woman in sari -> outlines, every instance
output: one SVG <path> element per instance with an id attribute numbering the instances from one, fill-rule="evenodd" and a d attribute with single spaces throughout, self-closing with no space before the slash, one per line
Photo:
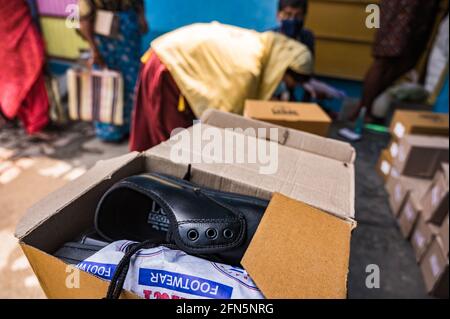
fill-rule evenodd
<path id="1" fill-rule="evenodd" d="M 130 149 L 134 151 L 144 151 L 168 139 L 174 129 L 191 127 L 194 119 L 200 117 L 209 107 L 227 112 L 242 114 L 246 99 L 254 99 L 269 100 L 282 80 L 292 87 L 306 82 L 312 72 L 312 55 L 305 45 L 273 32 L 261 33 L 254 31 L 216 23 L 196 24 L 176 30 L 161 37 L 152 42 L 150 50 L 141 58 L 144 64 L 137 88 L 137 94 L 132 126 Z"/>
<path id="2" fill-rule="evenodd" d="M 99 138 L 108 142 L 120 142 L 129 135 L 131 115 L 134 101 L 134 90 L 140 67 L 141 35 L 148 32 L 148 26 L 145 17 L 144 4 L 143 0 L 79 0 L 81 23 L 81 33 L 89 43 L 92 53 L 92 59 L 91 64 L 107 68 L 118 71 L 122 74 L 124 81 L 124 125 L 122 126 L 100 123 L 96 123 L 96 133 Z M 117 37 L 107 37 L 94 34 L 94 24 L 97 10 L 104 10 L 113 12 L 118 17 L 119 25 L 119 33 Z"/>
<path id="3" fill-rule="evenodd" d="M 20 119 L 26 131 L 29 135 L 45 137 L 42 131 L 49 122 L 48 108 L 49 104 L 43 72 L 45 59 L 44 44 L 40 35 L 33 22 L 30 11 L 25 0 L 12 1 L 8 0 L 0 0 L 0 59 L 1 63 L 0 72 L 0 125 L 6 120 Z"/>

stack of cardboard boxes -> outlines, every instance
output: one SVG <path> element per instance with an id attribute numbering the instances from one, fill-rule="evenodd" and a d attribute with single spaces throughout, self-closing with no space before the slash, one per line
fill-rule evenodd
<path id="1" fill-rule="evenodd" d="M 392 211 L 397 220 L 402 233 L 411 243 L 414 248 L 417 260 L 421 268 L 428 293 L 437 297 L 448 297 L 448 251 L 449 227 L 448 223 L 449 201 L 449 155 L 448 151 L 449 145 L 449 115 L 436 114 L 428 112 L 406 111 L 397 111 L 393 119 L 391 127 L 392 140 L 388 148 L 382 152 L 377 167 L 380 174 L 385 180 Z"/>

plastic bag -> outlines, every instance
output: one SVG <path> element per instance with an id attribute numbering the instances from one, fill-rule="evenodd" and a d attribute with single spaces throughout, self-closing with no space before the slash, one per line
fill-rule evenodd
<path id="1" fill-rule="evenodd" d="M 146 299 L 263 299 L 263 296 L 245 270 L 239 268 L 217 263 L 210 262 L 200 258 L 188 255 L 184 252 L 163 247 L 142 250 L 131 259 L 131 264 L 124 285 L 124 289 Z M 109 245 L 97 253 L 77 265 L 78 268 L 106 280 L 111 280 L 117 265 L 123 257 L 127 249 L 134 242 L 128 241 L 119 241 Z"/>

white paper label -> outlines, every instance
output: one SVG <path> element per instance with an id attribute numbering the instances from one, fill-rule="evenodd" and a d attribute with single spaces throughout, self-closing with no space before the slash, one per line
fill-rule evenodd
<path id="1" fill-rule="evenodd" d="M 399 148 L 397 143 L 392 143 L 390 150 L 390 155 L 391 153 L 392 158 L 396 158 L 398 154 Z"/>
<path id="2" fill-rule="evenodd" d="M 381 170 L 385 176 L 389 175 L 391 168 L 391 166 L 387 161 L 383 161 L 381 165 Z"/>
<path id="3" fill-rule="evenodd" d="M 402 188 L 400 184 L 397 184 L 395 187 L 395 193 L 394 191 L 395 195 L 393 196 L 395 196 L 395 200 L 396 202 L 400 202 L 402 199 Z"/>
<path id="4" fill-rule="evenodd" d="M 399 138 L 403 138 L 405 134 L 406 129 L 405 128 L 403 124 L 399 122 L 398 121 L 394 127 L 394 134 Z"/>
<path id="5" fill-rule="evenodd" d="M 414 239 L 416 244 L 419 248 L 423 248 L 425 244 L 425 238 L 420 232 L 416 232 L 414 235 Z"/>
<path id="6" fill-rule="evenodd" d="M 437 207 L 440 203 L 441 197 L 441 191 L 439 186 L 434 186 L 431 193 L 431 203 L 433 207 Z"/>
<path id="7" fill-rule="evenodd" d="M 106 36 L 110 36 L 114 19 L 114 14 L 115 13 L 104 10 L 96 10 L 95 31 L 98 34 Z"/>
<path id="8" fill-rule="evenodd" d="M 436 278 L 441 274 L 441 268 L 439 264 L 438 259 L 436 255 L 432 255 L 430 259 L 430 264 L 433 276 Z"/>
<path id="9" fill-rule="evenodd" d="M 405 213 L 406 217 L 409 222 L 414 222 L 415 218 L 415 214 L 413 209 L 412 206 L 408 203 L 405 208 Z"/>

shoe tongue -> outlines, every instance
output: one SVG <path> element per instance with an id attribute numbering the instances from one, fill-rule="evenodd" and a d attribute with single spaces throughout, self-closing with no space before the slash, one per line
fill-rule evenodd
<path id="1" fill-rule="evenodd" d="M 168 233 L 170 230 L 170 221 L 168 217 L 167 218 L 167 214 L 154 200 L 148 213 L 147 223 L 154 231 Z M 166 237 L 168 236 L 167 234 Z"/>

